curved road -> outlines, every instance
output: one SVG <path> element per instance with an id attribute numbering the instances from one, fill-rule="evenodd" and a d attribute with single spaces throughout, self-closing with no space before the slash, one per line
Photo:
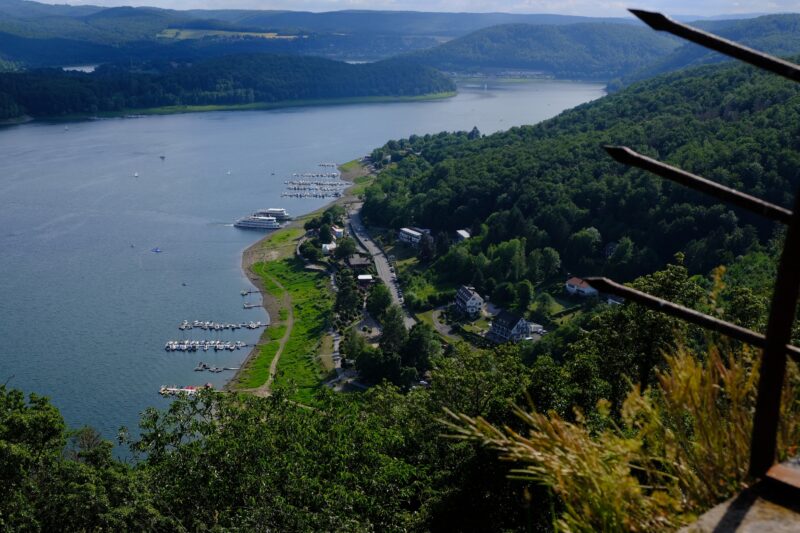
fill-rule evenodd
<path id="1" fill-rule="evenodd" d="M 407 329 L 410 329 L 416 322 L 401 302 L 395 281 L 394 273 L 391 271 L 389 261 L 383 252 L 374 241 L 370 237 L 362 222 L 360 215 L 361 204 L 358 204 L 350 216 L 350 224 L 353 235 L 356 239 L 367 251 L 372 257 L 375 264 L 378 275 L 389 289 L 394 303 L 403 309 L 404 313 L 404 322 Z"/>

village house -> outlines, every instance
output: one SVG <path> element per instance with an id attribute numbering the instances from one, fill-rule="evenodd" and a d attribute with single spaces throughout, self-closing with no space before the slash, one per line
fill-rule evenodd
<path id="1" fill-rule="evenodd" d="M 598 291 L 592 287 L 585 281 L 577 277 L 573 277 L 566 281 L 565 286 L 566 291 L 571 295 L 576 295 L 584 297 L 593 296 L 598 296 Z"/>
<path id="2" fill-rule="evenodd" d="M 408 228 L 401 228 L 398 234 L 398 240 L 412 246 L 418 246 L 422 237 L 422 233 L 418 231 Z"/>
<path id="3" fill-rule="evenodd" d="M 332 242 L 328 244 L 322 244 L 321 246 L 323 254 L 328 255 L 332 254 L 334 250 L 335 250 L 337 246 L 335 242 Z"/>
<path id="4" fill-rule="evenodd" d="M 456 242 L 461 242 L 472 237 L 469 231 L 465 229 L 460 229 L 455 232 L 456 238 Z"/>
<path id="5" fill-rule="evenodd" d="M 354 254 L 347 258 L 347 263 L 349 267 L 355 271 L 364 271 L 369 269 L 372 265 L 371 259 L 358 254 Z"/>
<path id="6" fill-rule="evenodd" d="M 339 227 L 335 225 L 331 225 L 331 232 L 334 237 L 338 239 L 344 237 L 344 229 Z"/>
<path id="7" fill-rule="evenodd" d="M 362 286 L 370 285 L 370 284 L 374 283 L 374 279 L 372 275 L 367 274 L 357 275 L 357 283 Z"/>
<path id="8" fill-rule="evenodd" d="M 474 287 L 466 286 L 461 286 L 456 293 L 455 305 L 459 312 L 472 316 L 479 315 L 483 309 L 484 304 L 484 300 L 476 291 Z"/>
<path id="9" fill-rule="evenodd" d="M 486 338 L 499 344 L 507 342 L 517 342 L 531 338 L 533 332 L 538 331 L 542 331 L 542 326 L 537 324 L 532 324 L 519 315 L 506 311 L 501 311 L 492 322 L 490 330 L 487 334 Z"/>

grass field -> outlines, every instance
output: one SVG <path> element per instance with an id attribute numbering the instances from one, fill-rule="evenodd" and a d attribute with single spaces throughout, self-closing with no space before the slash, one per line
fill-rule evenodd
<path id="1" fill-rule="evenodd" d="M 161 31 L 157 36 L 158 38 L 179 40 L 196 39 L 201 39 L 207 37 L 223 37 L 238 38 L 243 37 L 260 38 L 274 40 L 274 39 L 293 40 L 298 38 L 298 35 L 284 35 L 274 32 L 256 32 L 236 31 L 197 29 L 185 29 L 169 28 Z"/>
<path id="2" fill-rule="evenodd" d="M 263 273 L 276 279 L 286 288 L 292 301 L 294 322 L 290 335 L 279 360 L 274 387 L 296 387 L 293 399 L 303 403 L 312 402 L 315 391 L 321 386 L 321 380 L 325 375 L 325 371 L 316 360 L 316 355 L 319 344 L 326 331 L 332 305 L 332 299 L 327 285 L 328 281 L 326 274 L 304 270 L 302 262 L 292 259 L 263 263 Z"/>
<path id="3" fill-rule="evenodd" d="M 278 339 L 261 346 L 258 354 L 242 372 L 235 387 L 245 389 L 252 388 L 256 388 L 264 384 L 268 379 L 270 365 L 279 347 Z"/>
<path id="4" fill-rule="evenodd" d="M 366 189 L 375 181 L 375 177 L 371 175 L 355 178 L 353 187 L 348 191 L 350 195 L 356 196 L 360 196 L 364 194 Z"/>
<path id="5" fill-rule="evenodd" d="M 361 164 L 357 158 L 353 160 L 339 165 L 339 170 L 343 173 L 347 173 L 352 172 L 359 168 L 360 168 Z"/>

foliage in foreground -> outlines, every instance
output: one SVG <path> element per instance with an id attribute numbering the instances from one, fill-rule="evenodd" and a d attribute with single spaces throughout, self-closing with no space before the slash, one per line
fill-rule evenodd
<path id="1" fill-rule="evenodd" d="M 500 452 L 501 458 L 516 463 L 511 476 L 547 485 L 558 495 L 564 506 L 555 526 L 562 531 L 647 531 L 673 529 L 692 520 L 698 513 L 731 496 L 748 484 L 747 470 L 758 374 L 753 352 L 747 349 L 728 347 L 724 353 L 713 344 L 701 360 L 684 349 L 667 358 L 668 370 L 659 373 L 657 386 L 642 393 L 638 386 L 633 387 L 624 402 L 618 423 L 612 415 L 607 400 L 598 401 L 597 412 L 601 417 L 589 421 L 579 414 L 575 422 L 569 422 L 552 412 L 547 414 L 515 408 L 514 412 L 524 422 L 527 432 L 494 425 L 481 418 L 451 413 L 448 424 L 458 437 L 482 443 Z M 800 437 L 800 375 L 793 365 L 784 391 L 779 438 L 779 458 L 785 458 Z"/>
<path id="2" fill-rule="evenodd" d="M 147 410 L 141 420 L 141 437 L 130 444 L 139 458 L 132 467 L 111 458 L 111 443 L 86 437 L 65 449 L 67 435 L 60 413 L 46 400 L 33 395 L 27 402 L 21 393 L 0 388 L 0 498 L 0 530 L 230 531 L 472 531 L 506 531 L 521 528 L 527 519 L 522 503 L 525 486 L 511 482 L 493 454 L 477 445 L 440 439 L 442 428 L 436 419 L 441 406 L 507 424 L 507 406 L 522 399 L 528 376 L 515 351 L 477 352 L 462 346 L 435 370 L 433 386 L 403 394 L 392 386 L 378 386 L 362 394 L 336 394 L 326 389 L 317 394 L 314 409 L 289 401 L 283 390 L 268 398 L 210 392 L 193 398 L 177 398 L 167 410 Z"/>

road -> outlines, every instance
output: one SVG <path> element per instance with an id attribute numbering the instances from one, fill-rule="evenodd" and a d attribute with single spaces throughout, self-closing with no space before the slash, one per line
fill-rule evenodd
<path id="1" fill-rule="evenodd" d="M 360 215 L 360 206 L 356 206 L 353 211 L 350 217 L 350 225 L 357 241 L 366 249 L 368 254 L 372 256 L 376 269 L 378 275 L 389 289 L 392 297 L 393 303 L 401 307 L 404 312 L 404 322 L 407 329 L 410 329 L 416 322 L 401 302 L 395 275 L 393 273 L 388 260 L 383 252 L 372 239 L 362 223 Z"/>

